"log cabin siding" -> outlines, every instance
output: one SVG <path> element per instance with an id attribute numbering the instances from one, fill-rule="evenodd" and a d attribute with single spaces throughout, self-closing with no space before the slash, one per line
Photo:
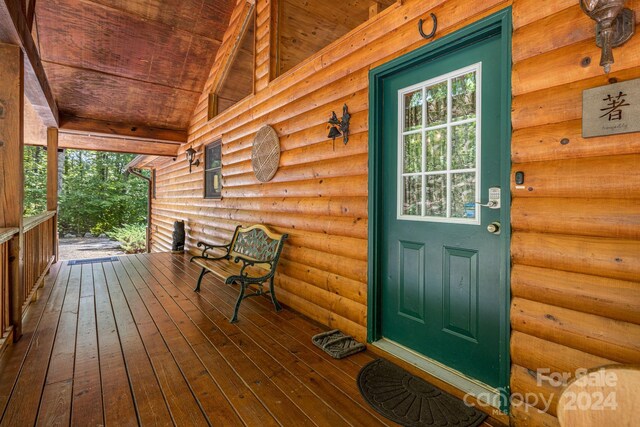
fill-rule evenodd
<path id="1" fill-rule="evenodd" d="M 640 38 L 636 36 L 625 45 L 614 50 L 615 63 L 610 74 L 606 76 L 598 64 L 600 53 L 594 42 L 594 24 L 581 10 L 577 1 L 540 2 L 531 0 L 515 0 L 513 4 L 514 25 L 513 44 L 513 101 L 512 170 L 525 172 L 525 188 L 517 190 L 512 182 L 512 217 L 511 390 L 513 394 L 512 419 L 516 425 L 557 426 L 556 407 L 561 389 L 535 375 L 539 369 L 574 374 L 578 368 L 589 368 L 612 363 L 640 363 L 640 196 L 639 188 L 640 140 L 637 133 L 586 139 L 581 137 L 582 90 L 640 77 Z M 536 395 L 552 400 L 548 413 L 538 412 L 544 405 Z M 640 17 L 640 2 L 633 0 L 626 5 L 636 11 L 636 25 Z M 591 65 L 582 67 L 581 59 L 591 57 Z"/>
<path id="2" fill-rule="evenodd" d="M 152 206 L 153 251 L 169 250 L 173 220 L 186 220 L 187 247 L 193 251 L 198 240 L 221 244 L 230 237 L 236 224 L 264 223 L 291 236 L 284 251 L 276 282 L 279 300 L 329 327 L 339 328 L 361 340 L 366 340 L 367 246 L 368 70 L 425 44 L 416 31 L 417 21 L 432 12 L 439 16 L 437 39 L 512 4 L 513 8 L 513 43 L 512 168 L 525 173 L 526 190 L 516 190 L 512 182 L 512 218 L 511 391 L 522 397 L 531 392 L 553 400 L 548 414 L 536 411 L 541 402 L 514 400 L 511 418 L 516 425 L 556 426 L 555 409 L 560 388 L 536 380 L 536 369 L 545 368 L 564 373 L 614 362 L 640 363 L 640 171 L 640 139 L 637 134 L 582 139 L 581 134 L 582 90 L 640 76 L 640 35 L 613 51 L 616 61 L 608 77 L 598 65 L 600 52 L 594 43 L 594 23 L 581 12 L 577 0 L 546 2 L 527 0 L 470 2 L 461 0 L 404 1 L 396 3 L 280 77 L 270 81 L 269 71 L 269 0 L 257 0 L 256 93 L 207 122 L 207 98 L 216 77 L 216 63 L 191 120 L 188 145 L 183 146 L 176 160 L 166 160 L 157 164 L 157 196 Z M 201 167 L 189 174 L 183 150 L 192 145 L 202 157 L 204 144 L 223 138 L 223 200 L 203 200 L 203 175 Z M 257 130 L 269 123 L 280 135 L 282 152 L 279 170 L 271 182 L 262 184 L 253 177 L 250 160 L 252 140 Z M 346 102 L 352 115 L 352 134 L 348 145 L 326 139 L 326 122 L 332 110 L 338 112 Z M 640 0 L 628 1 L 640 20 Z M 579 62 L 586 56 L 592 57 L 591 65 L 583 68 Z M 564 137 L 570 144 L 559 144 Z"/>
<path id="3" fill-rule="evenodd" d="M 236 224 L 264 223 L 291 236 L 284 249 L 276 281 L 279 299 L 293 308 L 329 326 L 341 329 L 362 341 L 366 340 L 368 141 L 368 70 L 425 44 L 416 30 L 418 20 L 431 10 L 439 16 L 439 38 L 509 5 L 510 1 L 492 0 L 482 3 L 457 1 L 408 2 L 395 4 L 318 53 L 271 82 L 261 90 L 207 122 L 207 99 L 216 75 L 216 65 L 192 119 L 188 146 L 193 146 L 201 155 L 204 145 L 221 137 L 223 142 L 223 168 L 224 184 L 222 200 L 203 200 L 203 176 L 200 167 L 190 174 L 183 153 L 185 146 L 175 161 L 167 160 L 157 166 L 157 193 L 152 212 L 153 251 L 170 249 L 172 222 L 177 219 L 185 219 L 188 248 L 193 249 L 198 239 L 219 244 L 230 238 Z M 251 144 L 256 131 L 265 124 L 273 125 L 281 139 L 282 154 L 279 170 L 271 182 L 262 184 L 257 181 L 251 169 Z M 347 145 L 327 139 L 326 121 L 332 111 L 340 112 L 346 102 L 352 115 L 351 137 Z M 257 7 L 258 62 L 263 57 L 260 38 L 266 36 L 262 27 L 270 23 L 261 16 L 271 9 L 258 0 Z M 266 75 L 256 73 L 257 90 Z M 236 8 L 245 6 L 241 0 Z"/>

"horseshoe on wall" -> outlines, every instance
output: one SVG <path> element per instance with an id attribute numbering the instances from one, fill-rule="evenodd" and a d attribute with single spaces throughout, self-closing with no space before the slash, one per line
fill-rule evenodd
<path id="1" fill-rule="evenodd" d="M 418 23 L 418 29 L 421 36 L 425 39 L 430 39 L 434 37 L 437 29 L 437 19 L 435 14 L 431 13 L 430 16 L 433 22 L 433 27 L 432 31 L 428 34 L 425 33 L 423 29 L 424 20 L 420 19 Z"/>

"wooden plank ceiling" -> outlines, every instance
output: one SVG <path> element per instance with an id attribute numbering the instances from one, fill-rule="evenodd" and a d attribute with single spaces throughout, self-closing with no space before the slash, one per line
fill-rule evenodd
<path id="1" fill-rule="evenodd" d="M 187 127 L 228 24 L 234 0 L 37 0 L 34 33 L 46 73 L 61 113 L 61 128 L 88 133 L 113 133 L 131 137 L 137 136 L 143 130 L 156 130 L 160 137 L 154 138 L 154 132 L 139 136 L 150 139 L 185 141 Z"/>

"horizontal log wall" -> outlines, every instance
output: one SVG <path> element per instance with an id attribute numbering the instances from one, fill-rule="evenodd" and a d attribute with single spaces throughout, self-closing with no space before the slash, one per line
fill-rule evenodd
<path id="1" fill-rule="evenodd" d="M 525 189 L 512 188 L 512 255 L 511 356 L 512 360 L 511 385 L 513 395 L 512 420 L 514 424 L 526 426 L 557 426 L 556 405 L 563 386 L 543 379 L 539 370 L 574 374 L 578 368 L 589 368 L 611 363 L 640 363 L 640 168 L 640 138 L 635 134 L 590 138 L 581 137 L 582 90 L 640 77 L 640 37 L 636 36 L 624 46 L 614 49 L 615 62 L 609 75 L 605 75 L 599 64 L 600 51 L 594 44 L 594 23 L 581 11 L 578 0 L 543 2 L 535 0 L 514 0 L 513 73 L 513 124 L 512 151 L 513 171 L 525 172 Z M 640 1 L 632 0 L 626 4 L 636 11 L 636 19 L 640 20 Z M 591 65 L 583 67 L 581 62 L 584 57 L 591 57 Z"/>
<path id="2" fill-rule="evenodd" d="M 482 2 L 423 0 L 412 0 L 394 4 L 320 52 L 273 81 L 268 81 L 270 1 L 257 0 L 257 56 L 256 85 L 257 93 L 207 122 L 207 98 L 213 78 L 209 79 L 193 118 L 188 144 L 202 154 L 203 145 L 223 137 L 223 200 L 203 200 L 203 171 L 198 167 L 190 175 L 182 150 L 175 162 L 168 160 L 157 167 L 157 196 L 153 204 L 153 251 L 168 250 L 170 246 L 173 220 L 186 220 L 187 247 L 193 249 L 197 240 L 220 244 L 230 237 L 236 224 L 265 223 L 279 232 L 289 233 L 276 281 L 278 296 L 284 303 L 326 325 L 341 329 L 362 341 L 366 340 L 368 103 L 368 73 L 370 69 L 425 44 L 417 30 L 417 21 L 433 11 L 439 17 L 438 38 L 509 5 L 510 1 L 490 0 Z M 265 124 L 273 126 L 280 137 L 282 152 L 279 171 L 271 182 L 262 184 L 255 179 L 251 166 L 251 145 L 256 131 Z M 346 146 L 338 139 L 335 144 L 327 138 L 326 122 L 332 111 L 340 112 L 346 102 L 352 115 L 350 141 Z"/>
<path id="3" fill-rule="evenodd" d="M 153 250 L 169 250 L 174 219 L 186 220 L 188 249 L 200 240 L 219 244 L 229 238 L 236 224 L 264 223 L 290 235 L 276 282 L 280 298 L 291 307 L 327 325 L 341 329 L 364 341 L 366 334 L 368 70 L 425 44 L 416 31 L 417 20 L 433 12 L 438 16 L 440 38 L 508 5 L 511 1 L 400 1 L 276 80 L 268 81 L 265 27 L 268 23 L 266 2 L 257 1 L 259 48 L 256 93 L 207 123 L 207 97 L 214 77 L 210 78 L 192 119 L 188 145 L 183 147 L 176 161 L 167 160 L 157 166 L 157 197 L 153 206 Z M 615 362 L 640 363 L 640 190 L 640 140 L 636 134 L 582 139 L 581 134 L 582 90 L 606 84 L 612 78 L 621 81 L 640 77 L 639 36 L 614 51 L 616 62 L 609 77 L 598 67 L 599 50 L 594 43 L 594 23 L 582 13 L 576 0 L 553 1 L 514 0 L 512 154 L 513 170 L 525 171 L 526 190 L 512 189 L 512 293 L 511 386 L 515 396 L 511 419 L 516 425 L 557 426 L 556 401 L 562 389 L 538 378 L 537 369 L 568 372 Z M 183 152 L 192 145 L 201 155 L 204 144 L 223 138 L 223 200 L 203 200 L 203 173 L 200 167 L 189 173 Z M 282 154 L 279 171 L 270 183 L 260 184 L 252 174 L 250 156 L 254 132 L 267 123 L 273 126 L 281 137 Z M 326 139 L 326 122 L 331 111 L 339 111 L 346 101 L 352 114 L 352 136 L 347 146 Z M 526 400 L 528 394 L 551 400 L 547 413 L 541 400 Z M 581 58 L 591 56 L 591 66 L 581 67 Z M 640 1 L 632 0 L 627 3 L 638 12 Z"/>

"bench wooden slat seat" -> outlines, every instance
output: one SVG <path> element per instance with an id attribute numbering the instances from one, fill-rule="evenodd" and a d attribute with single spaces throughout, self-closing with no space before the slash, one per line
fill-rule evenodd
<path id="1" fill-rule="evenodd" d="M 282 309 L 276 298 L 274 287 L 274 276 L 284 242 L 288 235 L 274 233 L 265 226 L 259 224 L 248 227 L 237 226 L 230 243 L 223 245 L 212 245 L 202 242 L 198 242 L 197 246 L 203 248 L 201 255 L 192 257 L 190 261 L 203 268 L 194 291 L 199 292 L 203 277 L 210 272 L 228 284 L 236 283 L 240 285 L 240 292 L 235 305 L 231 323 L 236 322 L 240 305 L 243 299 L 248 297 L 269 294 L 276 310 L 280 311 Z M 262 285 L 269 281 L 269 290 L 265 291 Z M 257 285 L 257 288 L 246 292 L 249 285 Z"/>

